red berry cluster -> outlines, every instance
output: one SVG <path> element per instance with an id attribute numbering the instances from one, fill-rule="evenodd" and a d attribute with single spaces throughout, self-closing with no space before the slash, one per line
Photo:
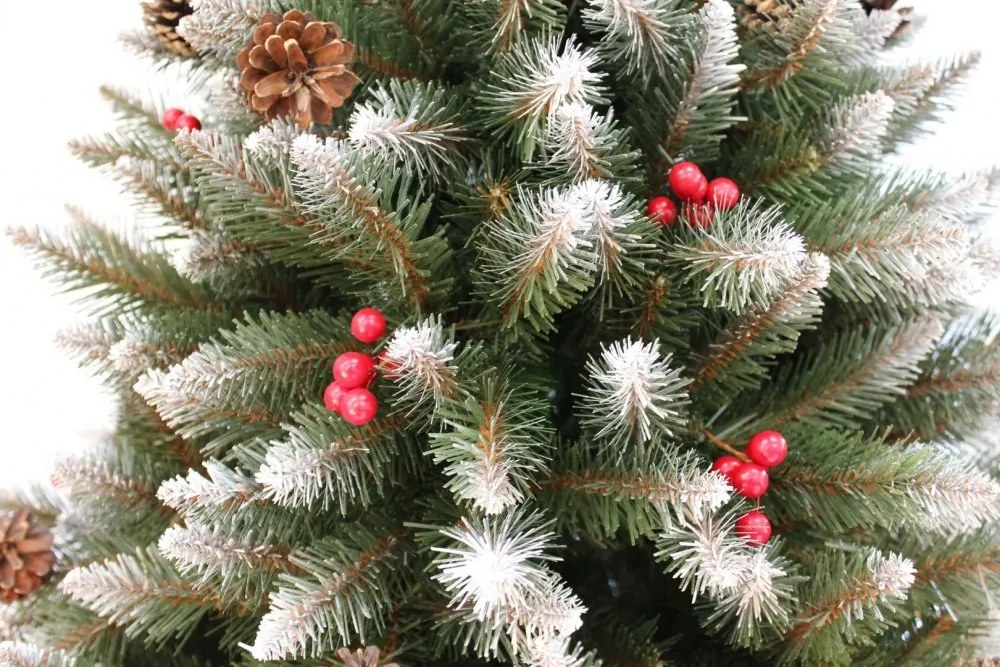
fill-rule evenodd
<path id="1" fill-rule="evenodd" d="M 344 352 L 334 361 L 333 368 L 334 381 L 327 386 L 324 392 L 324 402 L 327 409 L 341 415 L 350 425 L 361 426 L 373 421 L 378 409 L 377 399 L 368 388 L 375 376 L 376 363 L 372 356 L 357 352 Z M 382 314 L 374 308 L 364 308 L 354 314 L 351 324 L 351 331 L 355 338 L 364 343 L 371 344 L 382 338 L 386 330 L 386 321 Z"/>
<path id="2" fill-rule="evenodd" d="M 169 108 L 162 113 L 161 120 L 163 127 L 169 131 L 187 130 L 191 131 L 200 130 L 202 126 L 200 120 L 196 117 L 187 113 L 183 110 L 178 108 Z"/>
<path id="3" fill-rule="evenodd" d="M 692 162 L 685 161 L 674 164 L 669 174 L 669 184 L 672 191 L 682 203 L 684 214 L 690 226 L 706 228 L 711 222 L 716 210 L 728 210 L 736 206 L 740 197 L 740 192 L 736 183 L 729 178 L 721 177 L 709 181 L 698 166 Z M 677 205 L 669 196 L 656 196 L 647 203 L 647 215 L 664 228 L 676 222 L 679 210 Z"/>
<path id="4" fill-rule="evenodd" d="M 753 435 L 743 453 L 748 460 L 744 461 L 734 456 L 726 455 L 715 460 L 711 469 L 722 474 L 738 493 L 749 499 L 759 499 L 767 490 L 769 486 L 768 468 L 778 465 L 786 458 L 788 449 L 786 440 L 779 432 L 767 430 Z M 753 546 L 761 546 L 769 540 L 772 532 L 770 521 L 764 513 L 758 509 L 743 515 L 736 522 L 736 532 Z"/>

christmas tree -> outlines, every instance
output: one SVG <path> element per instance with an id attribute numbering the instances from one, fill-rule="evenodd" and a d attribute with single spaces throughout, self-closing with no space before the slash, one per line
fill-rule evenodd
<path id="1" fill-rule="evenodd" d="M 63 342 L 113 387 L 120 402 L 118 429 L 102 448 L 59 463 L 52 489 L 8 493 L 0 577 L 4 665 L 593 665 L 964 665 L 995 656 L 1000 600 L 1000 457 L 984 433 L 1000 402 L 999 318 L 971 310 L 966 299 L 995 273 L 998 253 L 978 235 L 997 174 L 895 168 L 886 157 L 928 128 L 977 58 L 900 65 L 886 55 L 918 25 L 891 3 L 850 0 L 253 0 L 145 2 L 147 28 L 127 38 L 132 49 L 204 85 L 212 112 L 201 119 L 116 89 L 104 90 L 122 121 L 115 133 L 74 143 L 77 156 L 121 181 L 143 208 L 142 232 L 125 238 L 82 216 L 64 237 L 26 228 L 10 232 L 65 288 L 82 291 L 89 320 Z"/>

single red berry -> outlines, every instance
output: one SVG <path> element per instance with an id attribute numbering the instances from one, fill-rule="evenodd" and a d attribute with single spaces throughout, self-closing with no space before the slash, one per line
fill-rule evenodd
<path id="1" fill-rule="evenodd" d="M 753 463 L 742 463 L 732 474 L 732 485 L 737 492 L 749 499 L 755 499 L 760 497 L 767 491 L 769 484 L 769 479 L 766 467 Z"/>
<path id="2" fill-rule="evenodd" d="M 175 125 L 176 129 L 181 130 L 190 130 L 188 131 L 200 130 L 202 126 L 198 118 L 192 115 L 185 113 L 177 118 Z"/>
<path id="3" fill-rule="evenodd" d="M 723 177 L 714 179 L 708 183 L 706 196 L 708 202 L 714 205 L 717 210 L 728 210 L 736 206 L 740 198 L 740 191 L 738 186 L 733 180 Z"/>
<path id="4" fill-rule="evenodd" d="M 667 227 L 676 222 L 678 215 L 678 207 L 672 199 L 666 196 L 658 196 L 649 200 L 646 210 L 647 215 L 662 227 Z"/>
<path id="5" fill-rule="evenodd" d="M 745 451 L 746 455 L 756 463 L 766 467 L 772 467 L 779 464 L 786 458 L 788 449 L 786 440 L 778 431 L 766 430 L 752 436 Z"/>
<path id="6" fill-rule="evenodd" d="M 766 515 L 758 509 L 747 513 L 738 518 L 735 523 L 735 530 L 736 534 L 746 540 L 749 545 L 754 546 L 762 546 L 768 542 L 772 534 L 772 528 L 771 523 Z"/>
<path id="7" fill-rule="evenodd" d="M 368 389 L 358 388 L 346 392 L 341 401 L 341 414 L 347 423 L 357 426 L 365 425 L 373 420 L 377 413 L 378 405 L 376 397 Z"/>
<path id="8" fill-rule="evenodd" d="M 340 384 L 341 388 L 346 391 L 367 385 L 375 369 L 375 361 L 371 356 L 355 352 L 346 352 L 337 357 L 333 366 L 333 376 L 336 382 Z"/>
<path id="9" fill-rule="evenodd" d="M 181 108 L 168 108 L 163 113 L 161 117 L 161 122 L 164 128 L 170 131 L 176 131 L 178 128 L 177 122 L 185 113 Z"/>
<path id="10" fill-rule="evenodd" d="M 386 328 L 386 322 L 384 317 L 381 312 L 373 308 L 363 308 L 356 313 L 352 318 L 351 327 L 352 334 L 360 341 L 366 343 L 373 343 L 378 340 L 385 334 Z"/>
<path id="11" fill-rule="evenodd" d="M 324 403 L 328 410 L 339 414 L 344 391 L 343 388 L 336 382 L 331 382 L 326 388 L 324 392 Z"/>
<path id="12" fill-rule="evenodd" d="M 713 206 L 709 203 L 697 204 L 689 203 L 684 205 L 683 212 L 689 226 L 693 228 L 708 228 L 714 218 L 715 211 Z"/>
<path id="13" fill-rule="evenodd" d="M 732 485 L 732 476 L 736 469 L 742 465 L 742 461 L 735 456 L 725 455 L 716 459 L 710 469 L 719 473 L 725 477 L 728 482 Z"/>
<path id="14" fill-rule="evenodd" d="M 700 202 L 704 200 L 708 185 L 707 179 L 697 165 L 692 162 L 679 162 L 671 168 L 668 179 L 670 187 L 676 196 L 684 202 Z"/>

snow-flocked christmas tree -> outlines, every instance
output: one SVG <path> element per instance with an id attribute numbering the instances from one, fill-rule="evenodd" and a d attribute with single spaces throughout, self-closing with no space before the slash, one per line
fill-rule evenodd
<path id="1" fill-rule="evenodd" d="M 12 231 L 64 287 L 82 290 L 91 321 L 64 336 L 65 345 L 104 377 L 120 398 L 119 425 L 105 447 L 58 464 L 53 491 L 8 494 L 5 528 L 0 576 L 4 609 L 2 665 L 470 665 L 953 665 L 991 657 L 1000 652 L 1000 492 L 997 449 L 983 435 L 1000 402 L 999 318 L 973 312 L 965 302 L 996 270 L 998 252 L 977 237 L 997 175 L 895 168 L 884 158 L 926 129 L 976 58 L 900 65 L 885 56 L 917 26 L 891 4 L 844 0 L 322 0 L 164 0 L 145 3 L 148 30 L 129 37 L 133 49 L 206 86 L 212 112 L 201 119 L 107 88 L 122 123 L 115 134 L 75 142 L 75 154 L 123 182 L 146 214 L 135 238 L 117 235 L 81 216 L 64 238 L 27 228 Z"/>

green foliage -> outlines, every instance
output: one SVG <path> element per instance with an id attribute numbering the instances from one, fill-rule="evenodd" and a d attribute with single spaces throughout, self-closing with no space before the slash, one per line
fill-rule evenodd
<path id="1" fill-rule="evenodd" d="M 996 315 L 971 316 L 963 301 L 993 273 L 997 252 L 978 236 L 998 172 L 949 175 L 888 167 L 887 155 L 929 127 L 977 57 L 893 66 L 884 53 L 900 17 L 888 9 L 865 14 L 856 0 L 787 0 L 753 5 L 727 0 L 385 0 L 199 1 L 180 29 L 198 55 L 167 55 L 150 34 L 127 38 L 133 48 L 209 92 L 203 131 L 172 133 L 160 125 L 162 103 L 107 87 L 103 92 L 120 123 L 114 134 L 74 142 L 70 150 L 133 193 L 152 242 L 106 230 L 80 216 L 67 233 L 11 232 L 64 287 L 81 293 L 93 318 L 60 341 L 114 390 L 120 422 L 104 446 L 57 464 L 59 492 L 3 495 L 3 506 L 29 506 L 55 534 L 59 566 L 41 592 L 10 607 L 0 654 L 16 664 L 194 667 L 339 664 L 338 649 L 372 643 L 397 664 L 487 665 L 693 664 L 961 664 L 989 652 L 979 638 L 994 629 L 1000 580 L 998 456 L 981 431 L 998 406 Z M 353 69 L 364 80 L 327 125 L 301 129 L 282 119 L 267 122 L 242 101 L 235 59 L 263 14 L 293 9 L 336 22 L 356 48 Z M 761 503 L 775 534 L 764 547 L 749 546 L 734 526 L 748 508 L 709 461 L 763 428 L 782 430 L 791 447 Z M 739 204 L 696 226 L 691 208 L 663 228 L 643 213 L 647 198 L 665 192 L 669 167 L 683 158 L 697 161 L 708 177 L 731 176 L 743 191 Z M 377 355 L 377 418 L 356 428 L 322 405 L 333 359 L 348 349 Z M 366 345 L 352 338 L 347 318 L 364 305 L 381 309 L 390 323 L 386 338 Z"/>
<path id="2" fill-rule="evenodd" d="M 778 648 L 781 664 L 813 664 L 819 659 L 835 664 L 852 665 L 850 647 L 866 644 L 894 623 L 887 619 L 894 614 L 897 601 L 906 595 L 907 581 L 912 581 L 912 575 L 892 554 L 887 558 L 875 551 L 861 551 L 850 553 L 834 550 L 818 554 L 813 565 L 822 576 L 815 576 L 803 588 L 801 598 L 803 605 L 784 641 Z"/>
<path id="3" fill-rule="evenodd" d="M 156 248 L 133 242 L 78 215 L 76 221 L 63 240 L 40 230 L 21 229 L 10 232 L 14 242 L 25 247 L 47 265 L 49 274 L 63 282 L 67 291 L 82 290 L 95 304 L 94 311 L 99 314 L 136 309 L 153 312 L 202 311 L 214 313 L 228 312 L 227 305 L 219 303 L 209 290 L 188 280 L 177 271 L 166 253 Z"/>
<path id="4" fill-rule="evenodd" d="M 279 424 L 299 406 L 320 396 L 328 381 L 333 359 L 353 346 L 345 342 L 346 324 L 320 310 L 302 314 L 291 313 L 283 315 L 263 312 L 255 319 L 249 315 L 233 329 L 220 331 L 218 340 L 201 345 L 197 351 L 165 373 L 153 371 L 140 381 L 136 388 L 182 437 L 203 439 L 202 450 L 211 455 L 226 451 L 231 445 L 256 438 L 269 439 L 281 435 Z"/>
<path id="5" fill-rule="evenodd" d="M 295 553 L 289 559 L 300 572 L 281 575 L 278 589 L 270 597 L 268 613 L 263 618 L 251 653 L 256 658 L 266 660 L 312 655 L 318 656 L 342 646 L 364 641 L 381 630 L 384 615 L 391 604 L 405 589 L 409 575 L 406 532 L 399 530 L 377 533 L 365 526 L 344 526 L 336 539 L 323 540 Z"/>
<path id="6" fill-rule="evenodd" d="M 232 611 L 238 614 L 245 612 L 233 600 L 225 598 L 208 586 L 200 587 L 185 579 L 164 559 L 153 548 L 136 550 L 133 554 L 124 553 L 108 561 L 79 567 L 69 572 L 63 580 L 60 588 L 74 600 L 112 623 L 124 626 L 127 637 L 146 637 L 151 644 L 161 647 L 172 641 L 184 641 L 195 631 L 201 621 L 210 613 Z"/>
<path id="7" fill-rule="evenodd" d="M 979 416 L 995 409 L 1000 383 L 1000 348 L 996 343 L 1000 321 L 995 313 L 989 313 L 976 317 L 960 318 L 954 321 L 931 354 L 921 366 L 921 372 L 916 381 L 907 388 L 905 396 L 889 405 L 878 417 L 879 423 L 893 424 L 900 433 L 913 433 L 917 438 L 930 440 L 941 438 L 958 440 L 975 435 L 978 429 Z"/>
<path id="8" fill-rule="evenodd" d="M 877 329 L 845 331 L 823 345 L 816 346 L 794 364 L 783 366 L 773 384 L 761 393 L 764 418 L 759 419 L 754 425 L 779 429 L 789 423 L 801 421 L 812 425 L 831 425 L 856 426 L 870 416 L 878 406 L 903 393 L 903 389 L 915 380 L 917 365 L 928 353 L 943 331 L 938 319 L 924 319 L 884 332 Z"/>

